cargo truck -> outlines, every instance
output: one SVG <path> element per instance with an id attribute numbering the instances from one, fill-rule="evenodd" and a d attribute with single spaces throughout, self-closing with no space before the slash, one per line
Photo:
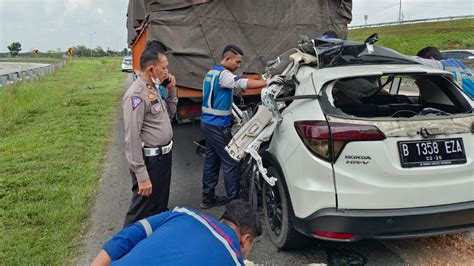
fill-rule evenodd
<path id="1" fill-rule="evenodd" d="M 267 62 L 288 49 L 295 47 L 300 36 L 316 37 L 327 31 L 335 31 L 342 40 L 347 37 L 347 26 L 352 18 L 352 0 L 204 0 L 130 0 L 127 15 L 128 43 L 132 51 L 133 73 L 139 74 L 140 57 L 148 41 L 161 41 L 169 49 L 170 72 L 175 75 L 177 80 L 179 101 L 176 120 L 181 122 L 200 117 L 201 111 L 202 79 L 210 67 L 220 61 L 221 50 L 228 44 L 235 44 L 244 50 L 244 62 L 240 69 L 242 75 L 255 78 L 259 78 Z M 259 99 L 260 89 L 243 91 L 241 98 Z"/>

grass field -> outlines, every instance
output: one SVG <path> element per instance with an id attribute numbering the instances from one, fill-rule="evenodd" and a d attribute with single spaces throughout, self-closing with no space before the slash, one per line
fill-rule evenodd
<path id="1" fill-rule="evenodd" d="M 89 205 L 89 201 L 93 195 L 101 169 L 111 127 L 114 122 L 125 75 L 120 72 L 120 58 L 112 59 L 76 60 L 57 72 L 43 77 L 39 80 L 12 85 L 0 91 L 0 255 L 0 265 L 63 265 L 78 253 L 79 235 L 83 228 Z"/>
<path id="2" fill-rule="evenodd" d="M 359 29 L 350 30 L 348 39 L 358 41 L 363 41 L 373 33 L 378 33 L 379 37 L 378 45 L 391 48 L 405 54 L 414 55 L 422 48 L 428 46 L 435 46 L 441 49 L 452 49 L 461 48 L 474 49 L 474 19 L 465 19 L 463 20 L 457 20 L 441 22 L 425 23 L 406 25 L 387 26 L 383 27 Z"/>

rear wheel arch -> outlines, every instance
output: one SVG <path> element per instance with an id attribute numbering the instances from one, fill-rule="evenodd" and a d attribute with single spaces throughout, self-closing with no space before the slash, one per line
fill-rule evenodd
<path id="1" fill-rule="evenodd" d="M 280 164 L 274 155 L 267 151 L 262 155 L 262 159 L 264 167 L 268 170 L 268 167 L 272 166 L 275 167 L 278 172 L 279 176 L 280 174 L 280 178 L 277 182 L 283 182 L 284 187 L 286 192 L 289 197 L 289 200 L 291 207 L 293 206 L 292 203 L 290 194 L 288 188 L 284 173 Z M 265 182 L 267 182 L 262 178 L 260 178 L 261 185 Z M 292 214 L 293 218 L 295 215 L 292 208 L 291 208 L 293 213 Z"/>
<path id="2" fill-rule="evenodd" d="M 293 206 L 286 181 L 281 167 L 276 158 L 270 152 L 266 152 L 262 157 L 264 163 L 264 167 L 266 167 L 269 175 L 272 175 L 272 171 L 276 171 L 275 176 L 276 174 L 278 179 L 275 185 L 278 191 L 278 185 L 281 185 L 284 191 L 283 191 L 287 207 L 288 217 L 290 219 L 283 223 L 285 228 L 280 228 L 280 230 L 285 230 L 284 235 L 284 239 L 281 238 L 281 235 L 277 236 L 272 232 L 268 232 L 272 234 L 270 237 L 274 243 L 278 248 L 285 249 L 291 249 L 304 247 L 308 242 L 309 238 L 303 235 L 299 229 L 294 225 L 297 225 L 296 218 L 294 213 Z M 265 205 L 265 189 L 262 189 L 262 204 Z M 268 213 L 264 213 L 264 219 L 265 227 L 269 230 L 266 217 Z M 262 177 L 260 181 L 262 188 L 266 185 L 265 182 Z M 262 206 L 264 212 L 266 212 L 266 206 Z M 278 240 L 277 243 L 274 242 L 275 238 Z"/>

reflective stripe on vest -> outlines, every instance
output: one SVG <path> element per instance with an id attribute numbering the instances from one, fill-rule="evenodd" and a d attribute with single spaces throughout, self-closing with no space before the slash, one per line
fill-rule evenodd
<path id="1" fill-rule="evenodd" d="M 216 109 L 217 102 L 213 104 L 213 102 L 214 94 L 216 89 L 215 86 L 216 82 L 216 78 L 219 78 L 220 74 L 221 73 L 223 69 L 221 70 L 211 69 L 211 70 L 207 72 L 206 77 L 203 83 L 203 97 L 207 96 L 206 95 L 206 79 L 207 79 L 209 75 L 213 77 L 209 83 L 210 84 L 208 97 L 207 99 L 203 99 L 203 104 L 202 109 L 203 113 L 205 113 L 220 116 L 227 116 L 232 114 L 232 93 L 230 94 L 231 96 L 229 108 L 228 110 L 224 110 Z M 216 92 L 219 93 L 219 91 Z"/>
<path id="2" fill-rule="evenodd" d="M 183 208 L 176 207 L 173 211 L 174 211 L 187 214 L 194 218 L 201 223 L 219 240 L 225 247 L 231 256 L 236 265 L 241 265 L 241 264 L 237 255 L 228 242 L 210 225 L 209 224 L 206 220 L 194 212 L 187 209 Z"/>
<path id="3" fill-rule="evenodd" d="M 151 226 L 149 222 L 145 219 L 141 220 L 138 222 L 144 227 L 145 231 L 147 237 L 150 237 L 152 235 L 153 231 Z"/>
<path id="4" fill-rule="evenodd" d="M 202 111 L 206 113 L 220 116 L 224 116 L 231 115 L 232 113 L 231 109 L 230 111 L 223 111 L 210 108 L 204 107 L 202 107 Z"/>

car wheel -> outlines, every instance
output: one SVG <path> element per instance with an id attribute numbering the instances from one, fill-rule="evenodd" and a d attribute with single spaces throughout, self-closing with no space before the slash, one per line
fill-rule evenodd
<path id="1" fill-rule="evenodd" d="M 285 184 L 281 174 L 276 169 L 273 165 L 268 168 L 269 176 L 273 176 L 278 179 L 278 180 L 272 188 L 266 181 L 263 181 L 263 198 L 264 220 L 266 230 L 272 243 L 279 249 L 290 249 L 301 248 L 307 245 L 309 241 L 309 239 L 295 230 L 292 221 L 291 216 L 293 213 L 289 198 L 285 188 Z"/>

